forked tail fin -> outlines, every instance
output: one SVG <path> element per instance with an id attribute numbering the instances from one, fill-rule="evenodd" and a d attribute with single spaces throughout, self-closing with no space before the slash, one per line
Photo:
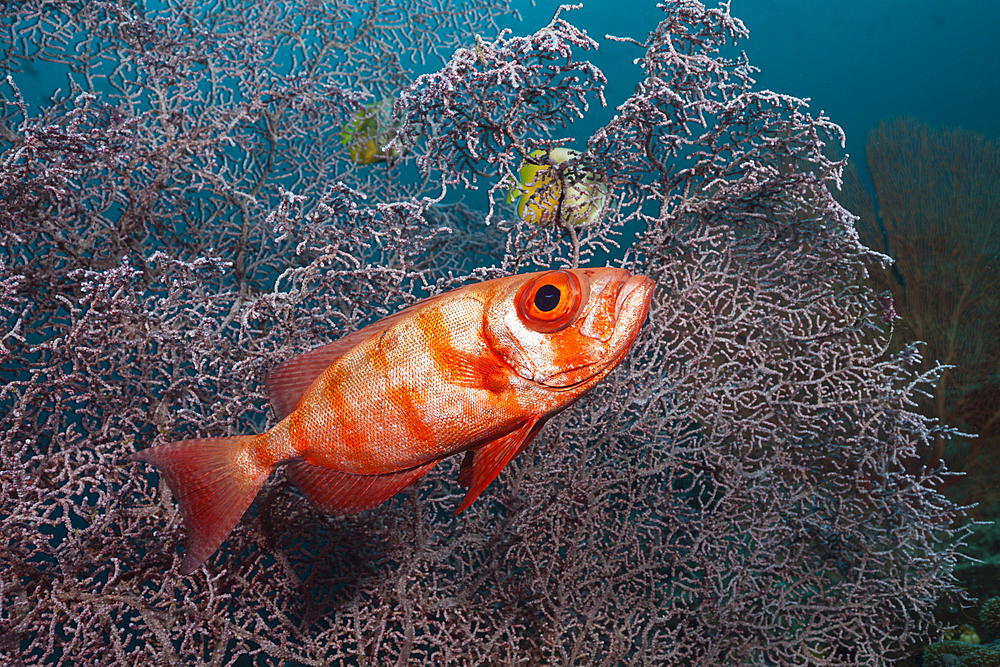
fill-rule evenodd
<path id="1" fill-rule="evenodd" d="M 236 437 L 183 440 L 139 451 L 130 456 L 130 460 L 147 462 L 157 467 L 177 500 L 189 537 L 187 552 L 180 569 L 180 574 L 189 575 L 218 548 L 245 512 L 272 471 L 271 465 L 257 461 L 251 446 L 259 436 L 240 436 Z"/>

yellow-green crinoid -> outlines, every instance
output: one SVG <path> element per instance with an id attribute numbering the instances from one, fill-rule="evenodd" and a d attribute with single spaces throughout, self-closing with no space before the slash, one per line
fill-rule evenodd
<path id="1" fill-rule="evenodd" d="M 561 147 L 549 150 L 532 150 L 520 167 L 517 180 L 512 183 L 507 194 L 506 203 L 516 202 L 517 215 L 528 224 L 548 225 L 559 222 L 577 227 L 595 224 L 605 215 L 610 199 L 610 189 L 606 180 L 601 175 L 594 172 L 574 168 L 573 162 L 580 156 L 581 152 Z"/>
<path id="2" fill-rule="evenodd" d="M 348 147 L 348 153 L 352 162 L 361 165 L 366 165 L 388 161 L 393 161 L 400 156 L 399 152 L 393 149 L 386 151 L 385 147 L 395 136 L 400 126 L 399 122 L 391 122 L 394 100 L 390 97 L 363 106 L 355 112 L 350 121 L 342 126 L 340 134 L 341 143 Z"/>

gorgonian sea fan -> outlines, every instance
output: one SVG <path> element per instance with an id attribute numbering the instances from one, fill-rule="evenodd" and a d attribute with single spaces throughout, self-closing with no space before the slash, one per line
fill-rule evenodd
<path id="1" fill-rule="evenodd" d="M 4 115 L 0 180 L 0 369 L 0 653 L 12 664 L 235 664 L 259 658 L 306 664 L 886 664 L 929 630 L 929 607 L 952 592 L 958 510 L 932 489 L 942 471 L 908 473 L 905 464 L 932 433 L 908 401 L 937 374 L 914 374 L 915 348 L 888 357 L 885 302 L 864 286 L 864 263 L 876 258 L 858 242 L 850 215 L 830 197 L 843 165 L 824 156 L 823 145 L 842 140 L 838 126 L 809 114 L 802 100 L 755 89 L 745 56 L 723 57 L 718 50 L 746 33 L 727 7 L 682 0 L 662 4 L 662 22 L 635 50 L 643 73 L 634 93 L 558 177 L 594 173 L 611 191 L 605 216 L 585 226 L 529 225 L 500 204 L 525 155 L 562 146 L 568 125 L 601 98 L 605 76 L 583 58 L 595 44 L 563 12 L 527 38 L 496 32 L 493 20 L 504 8 L 484 0 L 460 11 L 417 0 L 399 4 L 328 2 L 253 5 L 174 0 L 158 8 L 112 2 L 75 5 L 32 0 L 4 14 Z M 122 462 L 136 450 L 178 439 L 258 432 L 272 423 L 262 380 L 273 365 L 445 288 L 526 270 L 592 263 L 598 255 L 657 281 L 656 298 L 635 349 L 601 387 L 549 423 L 529 449 L 459 518 L 448 517 L 462 498 L 455 460 L 375 511 L 343 517 L 316 514 L 279 476 L 268 484 L 218 556 L 189 578 L 177 576 L 183 533 L 174 503 L 156 476 Z M 390 98 L 403 149 L 398 163 L 356 164 L 340 136 L 363 105 Z M 59 62 L 70 72 L 67 92 L 33 113 L 19 96 L 26 68 L 38 59 Z M 459 199 L 471 185 L 489 190 L 491 210 L 478 213 Z M 448 59 L 440 69 L 413 78 L 405 64 L 437 53 Z"/>

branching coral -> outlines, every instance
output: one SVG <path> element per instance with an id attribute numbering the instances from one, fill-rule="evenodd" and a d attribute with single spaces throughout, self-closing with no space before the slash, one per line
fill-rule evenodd
<path id="1" fill-rule="evenodd" d="M 19 43 L 53 54 L 82 34 L 101 36 L 70 51 L 77 88 L 33 117 L 8 79 L 0 187 L 0 307 L 6 326 L 0 346 L 0 653 L 23 664 L 235 664 L 241 660 L 280 660 L 308 665 L 665 664 L 883 664 L 928 630 L 929 606 L 953 587 L 957 509 L 934 490 L 940 470 L 915 476 L 905 465 L 934 434 L 910 400 L 938 376 L 912 346 L 887 357 L 886 304 L 859 283 L 872 254 L 858 242 L 850 217 L 829 195 L 842 165 L 823 157 L 823 144 L 841 139 L 837 125 L 809 115 L 802 100 L 755 90 L 746 58 L 724 59 L 717 50 L 747 33 L 724 5 L 709 10 L 693 0 L 665 3 L 661 25 L 635 49 L 644 73 L 635 93 L 574 161 L 585 172 L 608 175 L 612 201 L 604 218 L 574 235 L 561 226 L 530 226 L 499 206 L 512 174 L 528 151 L 555 147 L 550 137 L 601 96 L 604 75 L 579 56 L 595 44 L 562 14 L 534 35 L 474 38 L 419 1 L 397 9 L 354 3 L 264 4 L 248 15 L 243 3 L 172 2 L 149 13 L 111 3 L 64 8 L 38 1 L 4 22 Z M 154 475 L 122 462 L 136 449 L 176 439 L 253 432 L 270 424 L 262 378 L 274 364 L 436 291 L 513 271 L 591 261 L 599 251 L 658 282 L 650 318 L 632 353 L 600 389 L 551 421 L 535 442 L 462 516 L 449 516 L 463 495 L 448 464 L 381 508 L 344 518 L 318 515 L 279 477 L 270 483 L 218 554 L 188 578 L 177 575 L 182 533 L 175 505 Z M 398 164 L 355 165 L 338 136 L 363 101 L 391 96 L 407 151 Z M 412 27 L 411 54 L 433 38 L 458 47 L 440 70 L 410 81 L 392 55 Z M 447 197 L 472 184 L 491 184 L 492 213 L 478 213 Z M 6 67 L 17 71 L 35 51 L 6 50 Z M 480 3 L 469 15 L 488 24 L 492 9 Z"/>
<path id="2" fill-rule="evenodd" d="M 930 398 L 920 401 L 924 413 L 978 437 L 957 439 L 950 447 L 944 438 L 936 438 L 930 460 L 946 459 L 953 468 L 964 471 L 967 477 L 950 477 L 948 483 L 963 501 L 981 503 L 980 511 L 991 512 L 999 499 L 996 494 L 997 454 L 1000 443 L 1000 342 L 997 316 L 1000 311 L 1000 271 L 996 262 L 1000 254 L 1000 142 L 963 129 L 935 129 L 906 118 L 883 122 L 869 133 L 866 144 L 867 161 L 875 189 L 874 202 L 854 177 L 847 190 L 847 204 L 860 214 L 859 232 L 866 243 L 892 257 L 895 262 L 888 269 L 874 268 L 871 276 L 880 288 L 891 292 L 900 321 L 899 346 L 919 339 L 927 345 L 923 363 L 927 369 L 936 361 L 953 367 L 944 371 Z"/>

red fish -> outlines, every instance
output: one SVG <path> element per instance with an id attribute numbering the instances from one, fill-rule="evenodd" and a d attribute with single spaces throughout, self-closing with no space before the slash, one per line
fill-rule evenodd
<path id="1" fill-rule="evenodd" d="M 456 513 L 470 505 L 508 462 L 528 445 L 548 419 L 580 398 L 618 365 L 632 345 L 648 312 L 654 282 L 618 268 L 588 268 L 517 275 L 465 286 L 422 301 L 331 343 L 279 364 L 266 379 L 268 392 L 279 422 L 262 435 L 183 440 L 137 452 L 130 458 L 157 466 L 178 501 L 190 540 L 180 572 L 189 575 L 220 546 L 276 467 L 283 464 L 289 477 L 321 510 L 340 515 L 372 508 L 407 487 L 445 457 L 464 452 L 458 482 L 468 490 Z"/>

